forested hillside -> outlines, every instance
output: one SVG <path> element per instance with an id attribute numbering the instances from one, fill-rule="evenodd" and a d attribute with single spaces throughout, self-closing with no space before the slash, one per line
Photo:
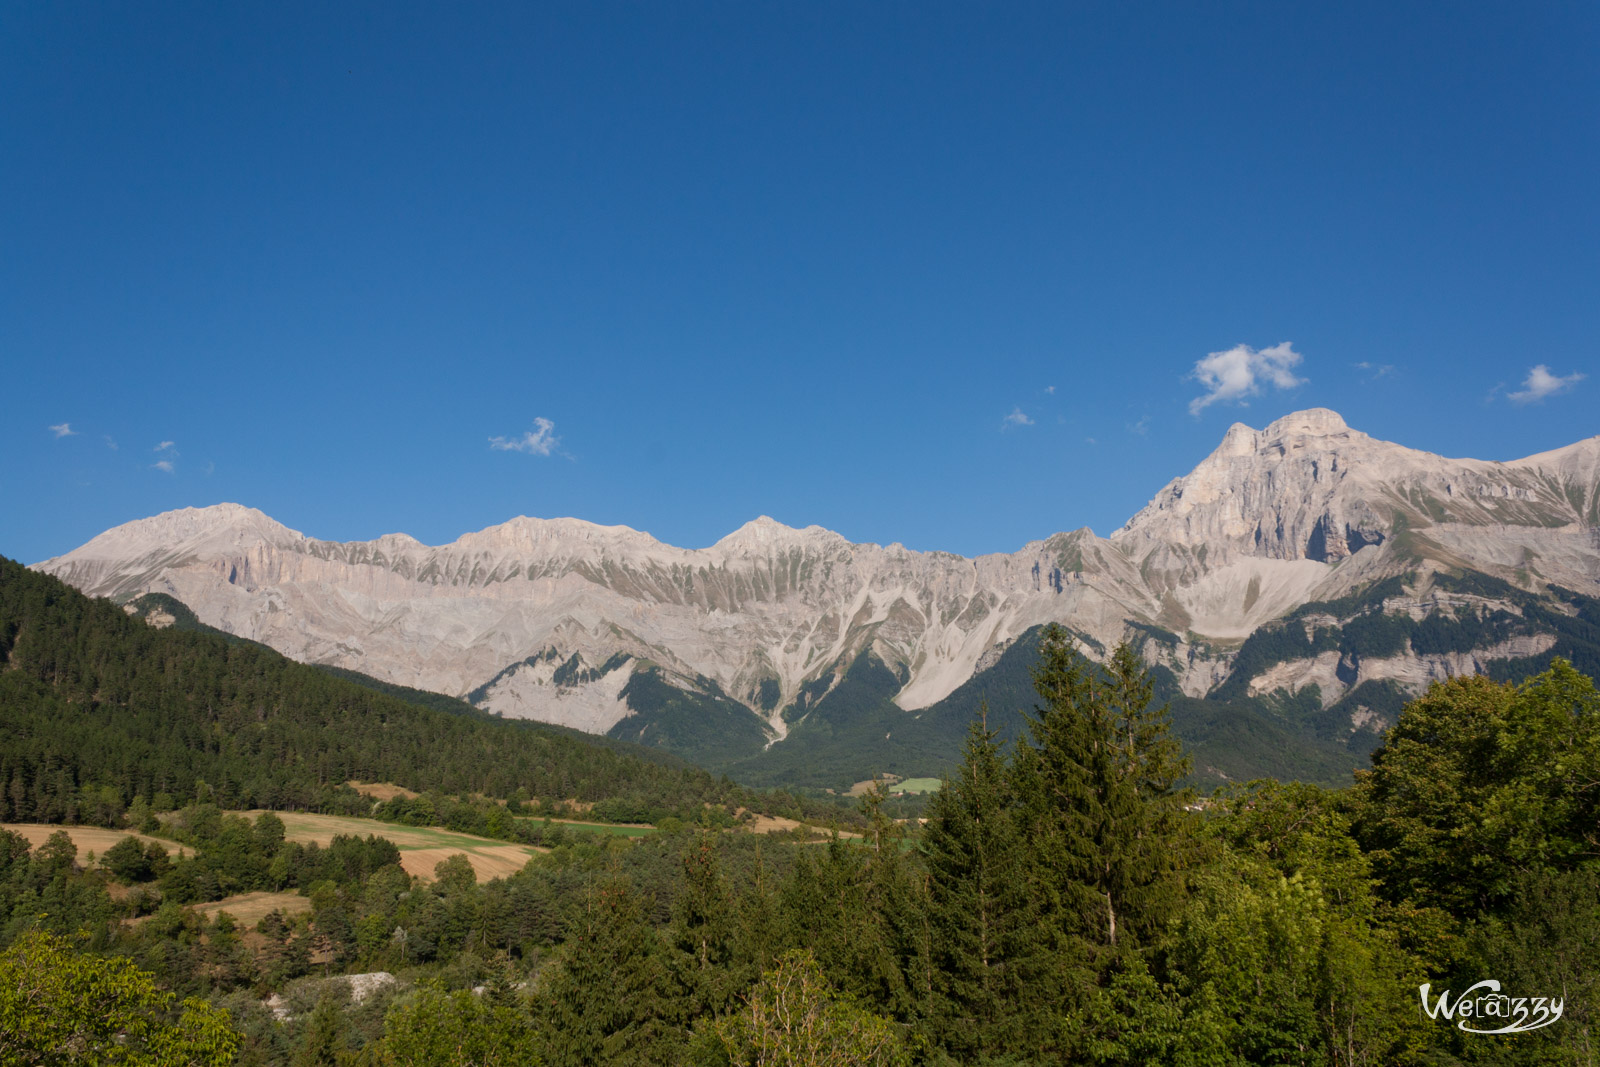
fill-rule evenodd
<path id="1" fill-rule="evenodd" d="M 881 793 L 864 798 L 855 835 L 818 846 L 791 834 L 730 833 L 729 805 L 753 799 L 723 780 L 553 731 L 410 702 L 233 639 L 145 622 L 12 564 L 0 564 L 0 762 L 5 822 L 84 823 L 140 832 L 91 858 L 60 833 L 39 846 L 0 830 L 0 1021 L 0 1058 L 39 1063 L 66 1047 L 83 1063 L 118 1048 L 153 1063 L 563 1065 L 831 1062 L 857 1064 L 1378 1064 L 1588 1064 L 1600 1020 L 1600 696 L 1564 659 L 1522 684 L 1456 677 L 1405 706 L 1364 773 L 1340 791 L 1262 781 L 1202 798 L 1182 787 L 1191 765 L 1157 692 L 1167 683 L 1125 645 L 1095 666 L 1060 628 L 1038 633 L 1026 715 L 1014 685 L 992 721 L 972 721 L 955 768 L 919 823 L 894 821 Z M 430 880 L 408 876 L 383 825 L 321 844 L 290 841 L 272 813 L 246 820 L 222 809 L 260 806 L 368 813 L 425 826 L 431 817 L 550 849 L 512 876 L 481 884 L 464 856 L 439 861 Z M 653 838 L 604 838 L 514 817 L 524 803 L 574 798 L 674 815 Z M 1477 1011 L 1529 1031 L 1493 1037 L 1462 1031 L 1455 997 L 1491 977 L 1509 998 Z M 346 781 L 392 781 L 425 793 L 375 807 Z M 257 897 L 275 893 L 273 911 L 243 924 L 231 913 Z M 852 684 L 874 693 L 871 663 Z"/>
<path id="2" fill-rule="evenodd" d="M 289 660 L 263 646 L 183 627 L 153 628 L 107 601 L 92 599 L 47 576 L 0 559 L 0 820 L 114 824 L 135 797 L 181 803 L 200 797 L 226 808 L 272 808 L 364 812 L 371 803 L 345 786 L 346 781 L 393 782 L 412 790 L 528 801 L 616 801 L 636 815 L 696 814 L 706 804 L 771 808 L 792 814 L 803 802 L 783 795 L 757 795 L 669 758 L 631 753 L 616 742 L 591 740 L 571 731 L 499 719 L 432 695 L 385 692 Z M 458 713 L 426 703 L 454 704 Z"/>
<path id="3" fill-rule="evenodd" d="M 271 814 L 247 822 L 201 802 L 144 825 L 187 855 L 125 841 L 94 863 L 61 834 L 38 847 L 0 830 L 0 1020 L 0 1057 L 42 1063 L 59 1048 L 119 1048 L 134 1062 L 399 1065 L 868 1064 L 1325 1065 L 1589 1064 L 1600 1029 L 1600 701 L 1591 682 L 1562 661 L 1520 685 L 1457 677 L 1407 706 L 1365 775 L 1341 791 L 1263 781 L 1201 799 L 1177 786 L 1187 764 L 1140 660 L 1124 646 L 1100 669 L 1078 656 L 1062 631 L 1045 632 L 1033 683 L 1040 714 L 1008 749 L 981 720 L 972 724 L 959 765 L 920 827 L 888 820 L 876 793 L 863 800 L 864 836 L 816 844 L 685 826 L 631 843 L 623 838 L 566 840 L 510 877 L 480 884 L 462 859 L 439 862 L 430 881 L 408 878 L 381 837 L 337 837 L 326 847 L 292 843 Z M 300 894 L 305 906 L 242 925 L 228 911 L 184 906 L 251 889 Z M 1505 992 L 1460 1008 L 1460 994 L 1490 978 Z M 94 981 L 93 1001 L 73 993 Z"/>

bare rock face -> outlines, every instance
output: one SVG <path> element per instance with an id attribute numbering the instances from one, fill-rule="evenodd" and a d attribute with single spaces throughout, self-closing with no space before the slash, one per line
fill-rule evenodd
<path id="1" fill-rule="evenodd" d="M 1325 409 L 1312 409 L 1279 419 L 1260 432 L 1235 423 L 1218 449 L 1187 476 L 1174 480 L 1112 537 L 1137 555 L 1141 546 L 1187 545 L 1264 558 L 1336 563 L 1366 547 L 1380 545 L 1399 530 L 1439 526 L 1493 530 L 1507 526 L 1571 530 L 1600 526 L 1600 438 L 1510 463 L 1448 459 L 1375 439 L 1349 428 L 1338 414 Z"/>
<path id="2" fill-rule="evenodd" d="M 36 565 L 93 595 L 125 599 L 147 592 L 170 593 L 210 625 L 262 642 L 296 659 L 354 669 L 394 683 L 462 696 L 492 710 L 604 732 L 632 713 L 623 690 L 637 671 L 655 669 L 683 689 L 721 692 L 747 705 L 774 740 L 787 731 L 782 711 L 807 686 L 837 678 L 860 653 L 870 651 L 903 680 L 895 702 L 912 711 L 940 701 L 1030 627 L 1056 621 L 1102 646 L 1155 631 L 1172 639 L 1145 643 L 1147 658 L 1169 665 L 1187 693 L 1202 695 L 1225 676 L 1237 643 L 1270 619 L 1397 574 L 1425 587 L 1429 573 L 1465 567 L 1535 591 L 1550 582 L 1594 596 L 1600 584 L 1600 437 L 1511 463 L 1447 459 L 1373 439 L 1322 408 L 1289 415 L 1258 431 L 1237 423 L 1199 467 L 1171 483 L 1109 539 L 1083 529 L 977 559 L 852 542 L 819 527 L 792 529 L 763 516 L 703 550 L 678 549 L 631 528 L 564 519 L 518 518 L 435 547 L 396 533 L 368 542 L 320 542 L 239 504 L 175 511 L 116 527 L 68 554 Z M 1480 663 L 1464 655 L 1452 664 L 1371 667 L 1408 681 Z M 1296 668 L 1279 664 L 1271 681 L 1288 687 L 1329 674 L 1330 666 L 1314 659 Z"/>

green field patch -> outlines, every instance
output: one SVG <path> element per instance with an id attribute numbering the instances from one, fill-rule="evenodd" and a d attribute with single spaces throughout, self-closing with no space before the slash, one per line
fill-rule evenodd
<path id="1" fill-rule="evenodd" d="M 615 836 L 632 837 L 641 837 L 658 832 L 656 827 L 641 825 L 626 825 L 586 822 L 564 819 L 550 819 L 549 822 L 566 826 L 579 830 L 602 833 Z M 519 821 L 543 824 L 547 820 L 537 817 L 528 817 L 518 816 Z"/>
<path id="2" fill-rule="evenodd" d="M 916 794 L 935 792 L 940 789 L 942 782 L 940 778 L 926 777 L 920 778 L 909 778 L 892 787 L 892 792 L 918 793 Z"/>

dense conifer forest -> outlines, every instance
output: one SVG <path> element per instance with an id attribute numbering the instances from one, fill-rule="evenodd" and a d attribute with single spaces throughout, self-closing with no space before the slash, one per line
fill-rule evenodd
<path id="1" fill-rule="evenodd" d="M 819 842 L 732 829 L 731 811 L 753 799 L 723 781 L 568 737 L 422 707 L 209 635 L 156 630 L 8 563 L 0 566 L 0 751 L 6 822 L 73 822 L 144 831 L 91 860 L 63 832 L 38 845 L 0 830 L 0 1062 L 291 1064 L 819 1064 L 1374 1065 L 1594 1063 L 1600 1029 L 1600 700 L 1590 680 L 1560 658 L 1523 682 L 1454 678 L 1407 705 L 1364 771 L 1341 790 L 1263 780 L 1201 797 L 1182 787 L 1188 765 L 1144 664 L 1126 647 L 1094 666 L 1059 629 L 1041 636 L 1027 731 L 1007 741 L 977 717 L 958 764 L 919 822 L 893 819 L 881 791 L 864 797 L 851 831 Z M 428 880 L 407 876 L 381 822 L 318 846 L 287 841 L 280 817 L 229 815 L 226 808 L 312 808 L 414 821 L 424 809 L 396 800 L 378 811 L 344 782 L 394 781 L 422 792 L 433 815 L 460 821 L 571 798 L 637 802 L 663 829 L 643 839 L 564 834 L 514 875 L 483 882 L 460 856 L 439 863 Z M 269 890 L 304 902 L 247 923 L 206 903 Z M 1478 1035 L 1532 1013 L 1538 998 L 1560 999 L 1560 1019 L 1526 1034 Z M 1506 994 L 1463 1016 L 1456 997 L 1489 978 Z"/>
<path id="2" fill-rule="evenodd" d="M 779 793 L 754 793 L 669 757 L 539 724 L 501 721 L 457 701 L 300 665 L 267 648 L 194 626 L 154 629 L 106 601 L 86 597 L 56 580 L 0 558 L 0 698 L 7 738 L 0 748 L 0 820 L 117 824 L 132 802 L 202 797 L 225 808 L 272 808 L 364 814 L 370 802 L 345 785 L 349 781 L 392 782 L 413 790 L 497 798 L 549 809 L 572 800 L 624 819 L 694 816 L 708 804 L 734 809 L 742 806 L 820 819 L 850 818 L 838 808 Z"/>

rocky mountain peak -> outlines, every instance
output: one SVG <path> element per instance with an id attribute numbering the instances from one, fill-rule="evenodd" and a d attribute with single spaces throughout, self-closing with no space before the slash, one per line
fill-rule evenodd
<path id="1" fill-rule="evenodd" d="M 1111 537 L 1124 543 L 1225 547 L 1244 555 L 1283 559 L 1327 558 L 1327 552 L 1307 552 L 1318 526 L 1354 471 L 1362 482 L 1387 481 L 1409 466 L 1410 451 L 1351 429 L 1337 412 L 1316 408 L 1287 414 L 1259 431 L 1239 422 L 1230 427 L 1218 448 L 1187 475 L 1174 480 Z M 1360 525 L 1374 517 L 1358 506 Z"/>
<path id="2" fill-rule="evenodd" d="M 236 543 L 249 539 L 261 539 L 277 544 L 304 540 L 304 535 L 285 526 L 258 510 L 235 503 L 226 502 L 208 506 L 182 508 L 123 524 L 102 533 L 71 554 L 81 558 L 129 560 L 153 553 L 174 551 L 185 545 L 205 542 Z M 37 565 L 47 570 L 55 559 Z"/>
<path id="3" fill-rule="evenodd" d="M 1352 434 L 1351 429 L 1337 412 L 1324 408 L 1313 408 L 1288 414 L 1270 423 L 1262 433 L 1265 438 L 1272 439 L 1294 435 L 1312 437 L 1327 437 Z"/>
<path id="4" fill-rule="evenodd" d="M 1526 588 L 1548 582 L 1587 591 L 1600 573 L 1600 438 L 1510 463 L 1444 458 L 1369 437 L 1326 408 L 1288 414 L 1259 430 L 1238 423 L 1193 471 L 1172 481 L 1108 541 L 1082 529 L 978 559 L 852 542 L 818 525 L 797 529 L 762 515 L 703 549 L 676 548 L 630 527 L 521 516 L 433 548 L 399 533 L 368 542 L 315 541 L 237 503 L 170 512 L 112 529 L 73 552 L 38 566 L 90 593 L 123 598 L 154 591 L 175 596 L 209 624 L 268 644 L 295 658 L 353 668 L 396 683 L 461 695 L 496 710 L 604 731 L 637 712 L 624 695 L 635 670 L 657 672 L 670 683 L 739 700 L 783 737 L 785 707 L 835 683 L 868 650 L 899 680 L 894 699 L 903 710 L 925 709 L 948 695 L 1032 626 L 1059 621 L 1107 649 L 1140 625 L 1182 642 L 1236 641 L 1294 608 L 1426 568 L 1477 569 Z M 1209 650 L 1175 667 L 1186 692 L 1203 693 L 1224 664 Z"/>
<path id="5" fill-rule="evenodd" d="M 602 525 L 575 518 L 565 517 L 547 519 L 519 516 L 506 522 L 465 534 L 449 547 L 473 550 L 502 550 L 560 554 L 576 546 L 618 546 L 651 547 L 661 544 L 649 534 L 624 525 Z"/>
<path id="6" fill-rule="evenodd" d="M 816 525 L 799 528 L 790 527 L 768 516 L 762 515 L 744 524 L 717 541 L 710 550 L 737 555 L 765 556 L 775 548 L 786 546 L 846 546 L 849 542 L 839 534 Z"/>
<path id="7" fill-rule="evenodd" d="M 1368 435 L 1352 429 L 1338 413 L 1326 408 L 1314 408 L 1289 414 L 1271 422 L 1260 431 L 1242 423 L 1235 423 L 1229 427 L 1217 449 L 1201 463 L 1199 469 L 1250 456 L 1281 456 L 1292 450 L 1332 451 L 1356 442 L 1372 442 Z M 1397 448 L 1384 442 L 1375 442 L 1381 445 Z"/>
<path id="8" fill-rule="evenodd" d="M 777 521 L 769 516 L 762 515 L 745 523 L 716 542 L 718 547 L 733 547 L 745 545 L 767 545 L 799 531 Z"/>

